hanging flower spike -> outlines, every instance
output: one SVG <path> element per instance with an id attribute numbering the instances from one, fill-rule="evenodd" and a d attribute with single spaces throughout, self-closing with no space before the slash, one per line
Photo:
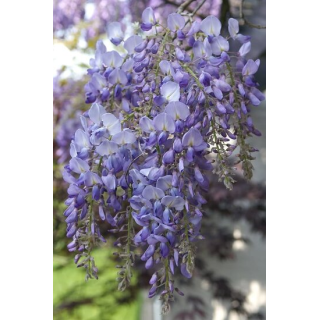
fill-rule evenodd
<path id="1" fill-rule="evenodd" d="M 93 105 L 81 117 L 82 128 L 75 131 L 69 150 L 71 159 L 64 169 L 63 177 L 69 186 L 64 216 L 66 220 L 66 236 L 72 240 L 67 246 L 69 251 L 78 252 L 75 261 L 78 267 L 85 267 L 87 280 L 98 277 L 92 251 L 96 245 L 106 240 L 100 231 L 101 224 L 107 224 L 113 234 L 119 237 L 115 242 L 116 254 L 121 260 L 120 270 L 117 277 L 119 290 L 125 290 L 130 284 L 137 252 L 141 252 L 141 257 L 146 269 L 154 269 L 150 281 L 149 298 L 160 295 L 163 313 L 168 312 L 175 293 L 184 294 L 174 285 L 175 277 L 180 272 L 185 278 L 191 278 L 195 267 L 196 243 L 204 238 L 201 233 L 201 223 L 203 214 L 204 195 L 209 189 L 208 172 L 214 172 L 229 190 L 235 182 L 233 178 L 236 163 L 241 164 L 243 175 L 249 180 L 253 174 L 252 153 L 257 150 L 249 145 L 245 138 L 262 134 L 256 129 L 250 113 L 251 106 L 258 106 L 265 98 L 254 78 L 260 64 L 259 60 L 245 59 L 251 48 L 250 37 L 240 34 L 238 21 L 231 18 L 228 23 L 229 38 L 221 33 L 221 24 L 218 18 L 210 16 L 201 21 L 194 21 L 189 25 L 181 14 L 173 13 L 167 17 L 167 27 L 157 23 L 153 10 L 149 7 L 142 12 L 141 34 L 133 35 L 124 41 L 121 54 L 116 51 L 108 51 L 101 41 L 97 41 L 95 57 L 90 60 L 89 81 L 85 86 L 86 102 Z M 125 39 L 119 22 L 113 22 L 108 25 L 108 34 L 111 42 L 117 46 Z M 239 53 L 229 52 L 229 41 L 235 41 Z"/>

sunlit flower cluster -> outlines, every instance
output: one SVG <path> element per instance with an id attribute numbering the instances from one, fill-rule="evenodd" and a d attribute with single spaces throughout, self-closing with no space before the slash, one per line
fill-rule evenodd
<path id="1" fill-rule="evenodd" d="M 129 285 L 135 259 L 139 256 L 151 273 L 149 298 L 159 293 L 163 304 L 163 313 L 167 312 L 174 293 L 183 294 L 175 285 L 174 275 L 178 272 L 189 279 L 192 275 L 195 261 L 196 241 L 201 239 L 201 220 L 204 213 L 202 207 L 205 202 L 203 195 L 209 188 L 207 173 L 213 170 L 228 188 L 232 189 L 235 162 L 241 163 L 245 177 L 250 178 L 252 174 L 251 153 L 257 151 L 245 141 L 250 134 L 260 135 L 250 116 L 250 107 L 259 105 L 264 98 L 254 77 L 261 62 L 245 58 L 251 48 L 250 37 L 239 34 L 238 20 L 229 19 L 229 35 L 221 35 L 221 22 L 215 16 L 209 16 L 201 21 L 192 21 L 192 15 L 170 14 L 164 27 L 157 20 L 151 7 L 143 10 L 141 28 L 138 33 L 126 39 L 120 23 L 114 21 L 107 26 L 111 43 L 124 49 L 117 51 L 108 51 L 102 41 L 97 42 L 95 57 L 90 60 L 90 80 L 86 85 L 86 102 L 92 106 L 81 117 L 82 129 L 77 130 L 70 147 L 71 160 L 65 168 L 63 175 L 69 186 L 66 212 L 67 236 L 73 240 L 68 246 L 69 251 L 77 251 L 75 262 L 87 270 L 87 278 L 97 277 L 98 270 L 90 253 L 96 244 L 106 241 L 100 232 L 99 225 L 107 222 L 110 226 L 110 233 L 120 236 L 114 245 L 119 248 L 117 255 L 124 261 L 119 267 L 119 289 L 123 290 Z M 229 41 L 235 41 L 240 45 L 237 52 L 229 52 Z"/>

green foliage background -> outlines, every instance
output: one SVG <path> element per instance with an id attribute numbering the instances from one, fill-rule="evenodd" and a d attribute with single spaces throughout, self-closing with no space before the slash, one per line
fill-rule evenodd
<path id="1" fill-rule="evenodd" d="M 102 267 L 99 270 L 99 280 L 84 281 L 84 270 L 77 269 L 74 264 L 71 256 L 64 256 L 55 254 L 53 258 L 53 285 L 54 289 L 53 296 L 54 320 L 58 320 L 117 320 L 138 320 L 140 311 L 141 299 L 140 295 L 132 291 L 120 292 L 117 289 L 117 284 L 116 280 L 117 274 L 117 270 L 115 267 L 115 263 L 112 259 L 112 248 L 104 247 L 95 251 L 94 255 L 97 265 Z M 137 278 L 133 277 L 133 286 L 136 285 Z M 138 298 L 133 300 L 134 295 Z"/>

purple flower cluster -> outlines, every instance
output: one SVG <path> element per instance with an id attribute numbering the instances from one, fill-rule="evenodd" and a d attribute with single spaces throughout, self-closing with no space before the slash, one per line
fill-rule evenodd
<path id="1" fill-rule="evenodd" d="M 71 30 L 75 31 L 77 30 L 81 32 L 86 41 L 93 39 L 106 32 L 106 28 L 105 27 L 108 21 L 112 21 L 111 18 L 121 21 L 127 16 L 130 15 L 130 6 L 128 0 L 121 1 L 115 0 L 94 0 L 90 1 L 86 0 L 53 0 L 53 28 L 54 36 L 58 38 L 64 38 L 69 35 Z"/>
<path id="2" fill-rule="evenodd" d="M 85 3 L 85 0 L 53 0 L 53 30 L 54 32 L 71 27 L 75 24 L 79 23 L 84 17 L 85 13 L 84 7 Z"/>
<path id="3" fill-rule="evenodd" d="M 67 235 L 73 241 L 68 245 L 69 251 L 78 251 L 74 261 L 87 269 L 87 278 L 97 277 L 97 270 L 91 252 L 95 244 L 106 241 L 99 231 L 99 224 L 105 221 L 112 226 L 111 233 L 119 233 L 119 238 L 115 244 L 120 250 L 117 254 L 123 259 L 118 278 L 120 291 L 129 285 L 136 253 L 140 253 L 146 268 L 151 270 L 149 298 L 160 292 L 163 303 L 163 313 L 167 312 L 174 293 L 183 294 L 174 284 L 174 274 L 179 270 L 187 279 L 192 276 L 195 258 L 195 242 L 203 238 L 201 232 L 202 206 L 205 202 L 202 194 L 208 190 L 207 172 L 214 170 L 229 189 L 233 186 L 234 149 L 239 148 L 238 159 L 247 178 L 252 176 L 251 153 L 257 150 L 249 146 L 245 139 L 252 134 L 261 135 L 250 119 L 250 105 L 258 106 L 264 98 L 254 78 L 259 66 L 259 60 L 253 61 L 245 58 L 251 47 L 250 38 L 240 34 L 237 20 L 229 19 L 229 36 L 221 36 L 221 23 L 216 17 L 210 16 L 201 21 L 192 21 L 191 17 L 173 13 L 168 16 L 166 28 L 158 23 L 151 7 L 142 12 L 141 33 L 124 40 L 124 33 L 119 22 L 109 23 L 108 32 L 111 42 L 117 46 L 122 46 L 127 54 L 121 54 L 116 51 L 108 51 L 101 41 L 97 42 L 95 58 L 91 59 L 88 73 L 92 79 L 86 84 L 86 102 L 92 105 L 81 117 L 82 129 L 78 129 L 70 147 L 70 154 L 72 158 L 62 174 L 69 184 L 66 215 Z M 239 41 L 239 52 L 229 52 L 229 41 Z"/>
<path id="4" fill-rule="evenodd" d="M 116 20 L 122 22 L 124 18 L 130 15 L 130 8 L 128 0 L 123 1 L 115 0 L 95 0 L 90 3 L 93 7 L 93 11 L 91 16 L 84 19 L 88 23 L 88 27 L 84 31 L 86 40 L 93 39 L 106 32 L 106 24 L 110 21 Z"/>
<path id="5" fill-rule="evenodd" d="M 74 137 L 75 132 L 81 125 L 79 117 L 86 106 L 85 101 L 84 103 L 82 93 L 84 84 L 83 80 L 75 80 L 71 78 L 67 78 L 63 77 L 63 72 L 61 69 L 53 79 L 53 111 L 54 115 L 53 119 L 54 129 L 54 152 L 59 164 L 65 163 L 70 160 L 69 147 L 71 141 Z"/>

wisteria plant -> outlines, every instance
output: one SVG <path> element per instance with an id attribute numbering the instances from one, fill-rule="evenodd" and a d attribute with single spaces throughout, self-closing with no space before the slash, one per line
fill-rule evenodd
<path id="1" fill-rule="evenodd" d="M 249 180 L 252 175 L 252 152 L 258 151 L 245 142 L 248 136 L 261 134 L 253 125 L 250 115 L 250 105 L 258 106 L 264 98 L 254 78 L 261 62 L 245 59 L 251 48 L 250 37 L 240 34 L 238 21 L 231 18 L 228 23 L 228 35 L 221 35 L 221 22 L 214 16 L 192 21 L 198 7 L 192 13 L 184 14 L 182 9 L 168 15 L 166 27 L 157 21 L 152 8 L 148 7 L 143 12 L 140 27 L 135 28 L 136 34 L 125 40 L 120 23 L 114 22 L 108 25 L 109 38 L 115 46 L 123 46 L 126 55 L 115 51 L 107 51 L 102 41 L 97 41 L 95 58 L 90 60 L 90 81 L 85 85 L 87 103 L 92 105 L 81 117 L 82 129 L 77 130 L 70 147 L 71 160 L 64 170 L 63 177 L 69 184 L 65 214 L 67 226 L 67 236 L 72 239 L 68 246 L 69 251 L 76 252 L 75 263 L 86 270 L 86 278 L 98 278 L 98 270 L 91 252 L 101 242 L 107 242 L 100 232 L 99 225 L 107 222 L 110 226 L 109 232 L 119 237 L 115 244 L 118 250 L 115 254 L 123 260 L 118 274 L 119 290 L 123 290 L 129 285 L 136 257 L 145 262 L 145 268 L 152 270 L 149 298 L 159 293 L 162 301 L 162 312 L 167 313 L 175 292 L 184 295 L 175 285 L 174 274 L 180 271 L 187 279 L 192 276 L 195 263 L 196 241 L 204 239 L 201 234 L 202 206 L 205 202 L 203 195 L 209 188 L 208 172 L 213 171 L 229 190 L 233 187 L 235 163 L 241 163 L 244 176 Z M 239 51 L 229 52 L 229 41 L 238 43 Z"/>

